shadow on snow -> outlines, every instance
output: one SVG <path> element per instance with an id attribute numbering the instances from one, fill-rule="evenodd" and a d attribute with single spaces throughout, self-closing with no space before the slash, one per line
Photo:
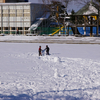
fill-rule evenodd
<path id="1" fill-rule="evenodd" d="M 87 98 L 84 98 L 84 93 L 83 92 L 88 90 L 92 91 L 93 89 L 93 91 L 99 89 L 100 89 L 100 86 L 97 86 L 97 87 L 82 89 L 77 89 L 69 90 L 55 91 L 44 91 L 38 92 L 35 94 L 30 93 L 33 91 L 29 90 L 28 89 L 28 93 L 31 95 L 25 94 L 21 94 L 17 96 L 11 95 L 9 96 L 0 94 L 0 100 L 84 100 Z M 66 95 L 72 92 L 75 92 L 76 96 L 77 94 L 80 95 L 80 99 L 79 97 L 76 97 L 68 95 Z M 90 99 L 89 98 L 90 98 L 88 94 L 87 95 L 88 97 L 87 96 L 88 100 L 92 100 Z M 60 93 L 62 94 L 59 94 Z"/>
<path id="2" fill-rule="evenodd" d="M 37 96 L 39 95 L 38 92 L 36 96 L 35 94 L 35 98 L 33 94 L 33 96 L 28 96 L 30 95 L 23 94 L 16 96 L 10 95 L 12 96 L 0 95 L 0 100 L 49 100 L 47 99 L 52 100 L 84 100 L 82 98 L 78 98 L 70 96 L 61 96 L 57 95 L 55 96 L 47 95 L 43 95 Z"/>

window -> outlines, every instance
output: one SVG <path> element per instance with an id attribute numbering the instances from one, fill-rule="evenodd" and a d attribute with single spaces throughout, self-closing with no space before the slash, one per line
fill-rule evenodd
<path id="1" fill-rule="evenodd" d="M 15 30 L 15 27 L 12 27 L 12 30 Z"/>
<path id="2" fill-rule="evenodd" d="M 28 30 L 29 28 L 30 27 L 25 27 L 25 30 Z"/>
<path id="3" fill-rule="evenodd" d="M 22 27 L 18 27 L 18 30 L 22 30 Z"/>

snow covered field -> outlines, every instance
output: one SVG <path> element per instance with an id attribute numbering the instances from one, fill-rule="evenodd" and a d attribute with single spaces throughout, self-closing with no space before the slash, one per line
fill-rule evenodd
<path id="1" fill-rule="evenodd" d="M 48 56 L 45 55 L 41 57 L 38 56 L 38 48 L 41 44 L 43 50 L 47 44 L 34 43 L 0 43 L 0 100 L 100 100 L 100 45 L 96 44 L 95 45 L 89 44 L 48 44 L 50 48 L 50 55 Z"/>

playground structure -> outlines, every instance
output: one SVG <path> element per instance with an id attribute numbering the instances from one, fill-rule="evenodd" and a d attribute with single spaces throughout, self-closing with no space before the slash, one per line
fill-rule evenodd
<path id="1" fill-rule="evenodd" d="M 54 35 L 64 28 L 64 26 L 63 26 L 57 30 L 53 33 L 50 35 Z"/>
<path id="2" fill-rule="evenodd" d="M 46 19 L 44 20 L 39 20 L 36 22 L 34 22 L 36 23 L 32 25 L 31 29 L 33 29 L 32 33 L 39 35 L 53 35 L 51 36 L 55 35 L 59 35 L 60 32 L 60 35 L 69 35 L 67 34 L 71 35 L 75 35 L 76 34 L 75 31 L 76 31 L 75 27 L 69 26 L 70 27 L 65 27 L 62 25 L 60 29 L 59 26 L 53 25 L 55 26 L 50 26 L 50 22 L 49 21 L 46 25 L 45 23 L 47 22 L 44 22 L 48 20 Z M 77 34 L 82 35 L 84 35 L 89 36 L 91 31 L 90 25 L 89 27 L 80 26 L 82 27 L 77 27 Z M 92 28 L 92 35 L 96 35 L 97 33 L 97 27 L 95 26 L 93 27 Z M 98 34 L 100 34 L 100 26 L 98 29 Z"/>
<path id="3" fill-rule="evenodd" d="M 77 27 L 77 33 L 75 33 L 76 29 L 75 25 L 73 28 L 73 25 L 71 25 L 64 27 L 63 25 L 59 28 L 60 27 L 56 24 L 58 23 L 56 23 L 52 25 L 51 26 L 51 22 L 49 20 L 49 16 L 51 15 L 47 14 L 47 16 L 46 14 L 47 18 L 43 17 L 39 18 L 37 18 L 37 21 L 29 28 L 32 29 L 33 29 L 33 33 L 39 35 L 45 35 L 43 34 L 48 35 L 53 35 L 51 36 L 56 35 L 58 34 L 58 36 L 60 32 L 60 35 L 69 35 L 67 34 L 72 35 L 78 34 L 81 35 L 85 35 L 89 36 L 91 31 L 91 25 L 86 27 L 83 26 L 85 25 L 79 25 L 81 26 Z M 92 25 L 92 31 L 93 35 L 96 35 L 97 33 L 97 25 Z M 97 21 L 97 17 L 95 16 L 93 17 L 93 16 L 91 17 L 95 18 L 96 19 L 92 21 L 94 22 Z M 100 34 L 100 26 L 98 29 L 98 34 Z M 87 16 L 83 16 L 86 20 L 87 20 Z"/>
<path id="4" fill-rule="evenodd" d="M 75 34 L 82 35 L 87 35 L 91 36 L 96 35 L 97 37 L 100 33 L 100 26 L 99 28 L 100 24 L 98 10 L 98 6 L 94 3 L 92 1 L 86 5 L 81 9 L 73 15 L 68 16 L 64 10 L 63 9 L 62 13 L 59 13 L 59 9 L 62 9 L 60 3 L 59 5 L 59 1 L 57 6 L 57 2 L 55 3 L 56 5 L 55 7 L 55 4 L 52 11 L 53 14 L 49 15 L 47 18 L 42 18 L 43 20 L 38 21 L 31 26 L 33 27 L 33 33 L 40 35 L 44 35 L 42 34 L 49 35 L 57 35 L 55 34 L 62 35 L 62 34 L 69 35 L 73 35 L 71 34 L 77 35 Z M 55 19 L 55 21 L 53 22 L 57 23 L 52 26 L 51 23 L 53 23 L 49 20 L 50 16 L 53 16 Z M 74 23 L 70 20 L 71 21 L 66 20 L 66 18 L 71 17 L 73 16 L 75 18 Z M 63 25 L 59 25 L 60 21 L 62 24 Z M 54 15 L 53 15 L 54 13 L 56 14 Z M 37 23 L 38 22 L 38 25 Z"/>

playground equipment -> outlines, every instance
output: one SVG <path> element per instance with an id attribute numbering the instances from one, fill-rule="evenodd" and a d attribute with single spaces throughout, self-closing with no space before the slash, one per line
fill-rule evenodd
<path id="1" fill-rule="evenodd" d="M 51 34 L 52 36 L 57 33 L 61 30 L 62 30 L 63 27 L 64 29 L 64 26 L 62 26 L 60 30 L 59 28 L 58 30 Z"/>
<path id="2" fill-rule="evenodd" d="M 31 25 L 31 26 L 28 30 L 30 31 L 32 31 L 30 30 L 35 31 L 43 21 L 44 20 L 49 18 L 50 14 L 51 13 L 48 12 L 44 13 L 44 14 L 41 18 L 37 18 L 35 23 Z"/>

